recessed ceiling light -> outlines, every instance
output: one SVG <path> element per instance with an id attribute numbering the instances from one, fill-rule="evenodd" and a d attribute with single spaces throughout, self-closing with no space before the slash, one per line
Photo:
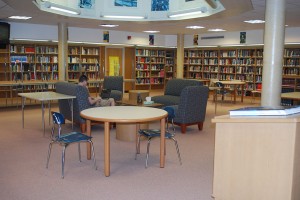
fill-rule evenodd
<path id="1" fill-rule="evenodd" d="M 206 27 L 198 26 L 187 26 L 184 28 L 193 29 L 201 29 Z"/>
<path id="2" fill-rule="evenodd" d="M 26 20 L 31 18 L 33 17 L 23 16 L 9 16 L 11 17 L 7 17 L 11 19 L 15 19 Z"/>
<path id="3" fill-rule="evenodd" d="M 144 31 L 142 32 L 151 33 L 157 33 L 161 31 L 148 30 L 150 31 Z"/>
<path id="4" fill-rule="evenodd" d="M 208 29 L 208 31 L 217 32 L 227 31 L 223 29 L 215 28 L 217 29 Z"/>
<path id="5" fill-rule="evenodd" d="M 265 23 L 265 21 L 263 20 L 247 20 L 249 21 L 245 21 L 243 22 L 254 24 Z"/>
<path id="6" fill-rule="evenodd" d="M 114 27 L 118 27 L 120 25 L 108 24 L 100 24 L 102 25 L 98 25 L 100 26 L 113 28 Z"/>

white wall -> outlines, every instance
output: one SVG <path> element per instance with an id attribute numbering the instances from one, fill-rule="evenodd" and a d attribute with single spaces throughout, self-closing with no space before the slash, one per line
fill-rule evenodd
<path id="1" fill-rule="evenodd" d="M 58 40 L 58 26 L 41 25 L 21 23 L 11 23 L 11 39 L 33 39 L 54 40 Z M 240 44 L 240 32 L 218 32 L 220 33 L 203 34 L 199 34 L 198 46 L 223 45 L 235 45 Z M 110 37 L 110 44 L 122 44 L 145 45 L 145 46 L 149 45 L 149 34 L 143 33 L 127 32 L 121 31 L 117 31 L 109 30 Z M 69 27 L 68 31 L 69 33 L 69 41 L 88 42 L 103 42 L 103 29 L 89 29 L 83 28 Z M 172 47 L 177 46 L 177 35 L 164 35 L 154 34 L 154 46 L 161 46 Z M 251 31 L 246 31 L 246 45 L 257 44 L 263 44 L 263 30 L 253 30 Z M 286 43 L 296 42 L 300 42 L 300 27 L 295 28 L 286 28 L 285 39 Z M 185 47 L 193 47 L 193 35 L 185 35 Z M 202 40 L 201 37 L 206 37 L 209 36 L 225 36 L 221 39 L 210 39 Z M 128 36 L 132 36 L 130 40 L 127 39 Z"/>

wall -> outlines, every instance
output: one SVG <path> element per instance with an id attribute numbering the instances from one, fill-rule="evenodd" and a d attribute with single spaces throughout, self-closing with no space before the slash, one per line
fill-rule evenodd
<path id="1" fill-rule="evenodd" d="M 58 30 L 57 26 L 42 25 L 21 23 L 11 23 L 11 39 L 35 39 L 54 40 L 58 40 Z M 199 46 L 222 45 L 235 45 L 240 44 L 240 32 L 218 32 L 220 33 L 199 34 L 199 40 L 198 42 Z M 116 31 L 109 31 L 110 37 L 110 44 L 122 44 L 145 45 L 145 46 L 149 45 L 149 39 L 148 41 L 149 34 L 143 33 Z M 69 27 L 69 41 L 90 42 L 94 42 L 103 43 L 103 29 L 89 29 L 83 28 Z M 177 36 L 173 35 L 163 35 L 155 34 L 154 45 L 159 46 L 173 47 L 177 46 Z M 253 30 L 251 31 L 246 31 L 246 45 L 257 44 L 263 44 L 263 30 Z M 286 43 L 296 42 L 300 42 L 300 26 L 295 28 L 286 28 L 285 39 Z M 193 47 L 193 35 L 185 35 L 185 47 Z M 225 36 L 221 39 L 210 39 L 202 40 L 201 37 L 206 37 L 209 36 Z M 128 36 L 132 36 L 130 40 L 127 39 Z"/>

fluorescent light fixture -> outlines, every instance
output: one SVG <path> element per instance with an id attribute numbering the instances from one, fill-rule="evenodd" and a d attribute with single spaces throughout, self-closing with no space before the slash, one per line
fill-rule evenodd
<path id="1" fill-rule="evenodd" d="M 55 11 L 57 11 L 69 14 L 78 15 L 80 14 L 80 10 L 78 10 L 74 8 L 72 8 L 57 4 L 48 1 L 38 0 L 33 1 L 33 2 L 40 10 L 48 12 L 52 12 L 50 10 L 55 13 Z"/>
<path id="2" fill-rule="evenodd" d="M 63 12 L 71 14 L 78 15 L 79 13 L 75 11 L 72 11 L 68 9 L 62 8 L 60 8 L 56 6 L 51 5 L 49 8 L 54 10 Z"/>
<path id="3" fill-rule="evenodd" d="M 201 29 L 206 27 L 200 26 L 187 26 L 184 28 L 193 29 Z"/>
<path id="4" fill-rule="evenodd" d="M 189 12 L 176 14 L 169 15 L 169 18 L 186 17 L 187 16 L 196 15 L 204 13 L 204 12 L 200 10 L 200 11 Z"/>
<path id="5" fill-rule="evenodd" d="M 33 17 L 23 16 L 11 16 L 7 18 L 14 19 L 27 20 Z"/>
<path id="6" fill-rule="evenodd" d="M 99 25 L 99 26 L 112 28 L 117 27 L 120 25 L 108 24 L 103 24 Z"/>
<path id="7" fill-rule="evenodd" d="M 115 15 L 103 15 L 104 18 L 108 18 L 123 19 L 145 19 L 145 17 L 143 16 L 123 16 L 119 15 L 121 16 Z"/>
<path id="8" fill-rule="evenodd" d="M 144 31 L 142 32 L 149 33 L 157 33 L 161 31 L 148 30 L 150 31 Z"/>
<path id="9" fill-rule="evenodd" d="M 263 20 L 248 20 L 243 22 L 247 23 L 256 24 L 262 23 L 265 23 L 265 21 Z"/>
<path id="10" fill-rule="evenodd" d="M 218 28 L 214 29 L 208 29 L 208 31 L 215 32 L 219 32 L 226 31 L 226 30 Z"/>
<path id="11" fill-rule="evenodd" d="M 28 41 L 43 42 L 51 42 L 51 40 L 41 39 L 36 39 L 22 38 L 13 38 L 13 40 L 18 41 Z"/>

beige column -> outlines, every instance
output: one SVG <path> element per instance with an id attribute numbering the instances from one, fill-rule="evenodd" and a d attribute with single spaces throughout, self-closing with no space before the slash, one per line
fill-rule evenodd
<path id="1" fill-rule="evenodd" d="M 177 37 L 177 63 L 176 70 L 177 72 L 176 77 L 179 78 L 183 78 L 184 59 L 184 35 L 182 34 L 178 34 Z"/>
<path id="2" fill-rule="evenodd" d="M 68 29 L 66 24 L 64 23 L 59 23 L 58 26 L 58 64 L 59 76 L 59 80 L 64 81 L 66 80 L 67 67 L 68 61 L 67 63 L 68 53 L 67 55 L 68 49 Z"/>
<path id="3" fill-rule="evenodd" d="M 263 70 L 262 81 L 263 79 L 261 106 L 279 106 L 281 101 L 282 72 L 283 54 L 284 49 L 285 27 L 285 0 L 266 0 L 265 20 L 264 43 L 264 53 Z"/>

